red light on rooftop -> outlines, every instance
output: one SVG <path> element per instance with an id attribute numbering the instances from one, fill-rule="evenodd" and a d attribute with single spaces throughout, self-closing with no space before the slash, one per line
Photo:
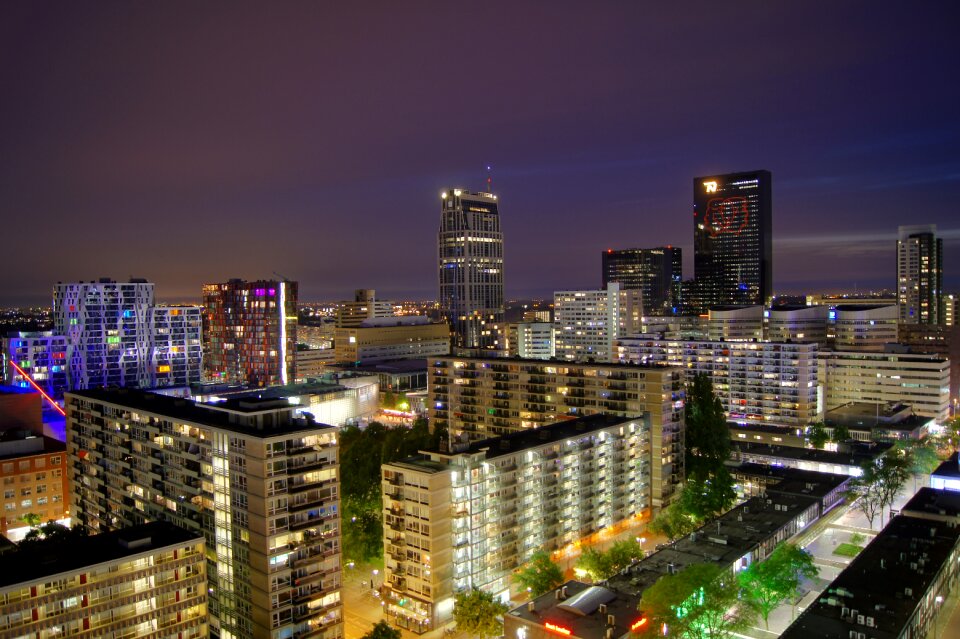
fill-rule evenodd
<path id="1" fill-rule="evenodd" d="M 648 620 L 646 617 L 643 617 L 633 623 L 630 628 L 631 631 L 636 631 L 645 626 Z"/>

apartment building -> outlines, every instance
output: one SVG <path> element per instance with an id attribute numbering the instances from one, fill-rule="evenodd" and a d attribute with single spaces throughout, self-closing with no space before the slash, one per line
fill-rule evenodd
<path id="1" fill-rule="evenodd" d="M 622 362 L 638 364 L 663 364 L 685 368 L 687 375 L 706 374 L 711 378 L 714 390 L 730 420 L 801 426 L 815 420 L 822 411 L 818 404 L 818 345 L 814 343 L 778 343 L 764 342 L 669 340 L 660 335 L 649 334 L 633 338 L 620 339 L 617 343 L 618 356 Z"/>
<path id="2" fill-rule="evenodd" d="M 395 624 L 421 634 L 449 620 L 455 591 L 478 587 L 508 601 L 511 574 L 540 549 L 555 550 L 650 509 L 650 429 L 644 419 L 597 414 L 525 430 L 474 443 L 455 453 L 431 452 L 382 466 L 384 517 L 385 577 L 384 599 L 387 615 Z"/>
<path id="3" fill-rule="evenodd" d="M 152 341 L 150 352 L 151 385 L 155 387 L 180 386 L 202 379 L 202 309 L 197 306 L 153 306 L 149 312 L 149 322 Z"/>
<path id="4" fill-rule="evenodd" d="M 509 356 L 527 359 L 541 359 L 546 360 L 554 358 L 556 353 L 553 322 L 539 321 L 510 322 L 507 326 L 507 348 Z"/>
<path id="5" fill-rule="evenodd" d="M 136 390 L 99 389 L 66 394 L 67 440 L 72 509 L 77 519 L 91 531 L 110 531 L 150 521 L 167 521 L 205 537 L 208 550 L 209 621 L 212 633 L 222 638 L 287 637 L 336 639 L 342 636 L 340 525 L 336 428 L 293 418 L 294 406 L 285 398 L 244 397 L 208 404 Z"/>
<path id="6" fill-rule="evenodd" d="M 853 402 L 865 402 L 879 404 L 900 403 L 912 406 L 914 414 L 935 419 L 940 423 L 949 417 L 950 397 L 950 360 L 939 356 L 923 354 L 825 351 L 819 354 L 819 367 L 824 385 L 824 397 L 826 411 Z"/>
<path id="7" fill-rule="evenodd" d="M 708 323 L 709 339 L 717 341 L 758 341 L 763 339 L 764 319 L 764 307 L 760 305 L 742 306 L 731 305 L 711 307 L 708 312 Z"/>
<path id="8" fill-rule="evenodd" d="M 683 440 L 684 374 L 681 368 L 658 365 L 596 364 L 500 358 L 455 358 L 430 358 L 428 373 L 428 405 L 432 427 L 448 429 L 452 451 L 470 442 L 547 425 L 564 419 L 602 413 L 626 417 L 642 417 L 650 438 L 650 504 L 655 510 L 670 502 L 683 478 Z"/>
<path id="9" fill-rule="evenodd" d="M 642 291 L 637 289 L 622 290 L 619 283 L 610 282 L 605 289 L 593 290 L 562 291 L 554 293 L 554 333 L 556 358 L 572 361 L 612 362 L 616 359 L 613 345 L 617 337 L 641 332 L 643 312 Z"/>
<path id="10" fill-rule="evenodd" d="M 832 325 L 833 344 L 837 350 L 848 351 L 869 351 L 882 352 L 888 344 L 898 342 L 898 307 L 894 305 L 852 305 L 844 304 L 836 306 L 829 314 Z"/>
<path id="11" fill-rule="evenodd" d="M 827 330 L 829 310 L 826 306 L 774 306 L 764 311 L 764 336 L 766 340 L 774 342 L 784 342 L 788 341 L 803 342 L 814 342 L 824 346 L 827 344 Z"/>
<path id="12" fill-rule="evenodd" d="M 110 639 L 204 639 L 208 637 L 206 551 L 203 537 L 164 522 L 152 522 L 112 532 L 72 539 L 67 543 L 57 541 L 41 542 L 38 548 L 8 552 L 0 556 L 0 636 L 51 639 L 69 636 L 83 636 Z"/>
<path id="13" fill-rule="evenodd" d="M 419 316 L 400 316 L 365 320 L 357 327 L 337 328 L 335 332 L 335 361 L 343 363 L 372 364 L 405 359 L 417 359 L 448 354 L 450 350 L 450 329 L 445 323 L 431 323 L 427 317 Z"/>

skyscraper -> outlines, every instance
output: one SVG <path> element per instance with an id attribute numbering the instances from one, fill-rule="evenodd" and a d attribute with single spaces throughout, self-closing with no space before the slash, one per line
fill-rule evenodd
<path id="1" fill-rule="evenodd" d="M 898 300 L 901 322 L 909 324 L 938 324 L 942 322 L 942 239 L 936 237 L 936 225 L 920 225 L 918 226 L 899 226 L 897 247 L 897 278 Z"/>
<path id="2" fill-rule="evenodd" d="M 211 380 L 255 386 L 266 386 L 291 383 L 295 378 L 295 353 L 297 329 L 297 283 L 288 281 L 262 281 L 248 282 L 233 278 L 228 283 L 203 285 L 204 319 L 204 375 Z"/>
<path id="3" fill-rule="evenodd" d="M 609 283 L 614 282 L 619 283 L 622 290 L 641 290 L 644 314 L 657 315 L 673 314 L 679 304 L 680 288 L 682 277 L 682 254 L 680 248 L 670 246 L 647 249 L 627 249 L 617 250 L 609 249 L 602 254 L 602 287 L 606 288 Z"/>
<path id="4" fill-rule="evenodd" d="M 768 304 L 772 296 L 772 228 L 771 223 L 772 201 L 772 180 L 770 171 L 761 170 L 748 172 L 694 178 L 694 255 L 695 278 L 704 303 L 708 306 L 726 304 Z"/>
<path id="5" fill-rule="evenodd" d="M 501 350 L 503 341 L 500 335 L 504 320 L 503 275 L 503 238 L 498 210 L 497 196 L 488 192 L 473 193 L 460 189 L 450 189 L 442 193 L 441 216 L 438 238 L 439 301 L 442 312 L 451 329 L 451 345 L 454 352 L 468 350 Z"/>
<path id="6" fill-rule="evenodd" d="M 614 342 L 618 337 L 641 332 L 643 310 L 639 290 L 622 290 L 617 282 L 612 282 L 603 290 L 558 291 L 554 295 L 554 319 L 555 353 L 557 358 L 572 361 L 612 362 L 617 360 Z"/>

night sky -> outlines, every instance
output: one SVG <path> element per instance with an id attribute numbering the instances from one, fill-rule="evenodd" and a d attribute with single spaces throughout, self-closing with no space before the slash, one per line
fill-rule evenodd
<path id="1" fill-rule="evenodd" d="M 506 296 L 550 295 L 553 290 L 599 287 L 601 250 L 673 244 L 685 249 L 685 277 L 692 277 L 692 177 L 699 175 L 765 168 L 773 172 L 774 289 L 780 293 L 894 286 L 896 226 L 935 222 L 944 240 L 946 290 L 960 290 L 960 54 L 958 2 L 504 2 L 279 3 L 7 2 L 0 7 L 0 210 L 5 266 L 0 271 L 0 305 L 48 302 L 55 281 L 142 276 L 156 283 L 160 298 L 198 298 L 202 282 L 281 275 L 300 281 L 301 300 L 347 299 L 355 288 L 376 288 L 383 297 L 435 298 L 439 193 L 444 187 L 483 188 L 490 164 L 505 231 Z"/>

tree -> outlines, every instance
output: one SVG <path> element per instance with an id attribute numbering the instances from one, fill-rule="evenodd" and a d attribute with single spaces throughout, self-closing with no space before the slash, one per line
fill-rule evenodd
<path id="1" fill-rule="evenodd" d="M 686 468 L 688 475 L 700 471 L 712 473 L 728 459 L 730 454 L 730 436 L 722 404 L 714 394 L 711 379 L 705 374 L 696 374 L 687 387 L 685 410 L 686 434 Z"/>
<path id="2" fill-rule="evenodd" d="M 733 487 L 733 479 L 726 467 L 721 465 L 711 473 L 706 473 L 702 470 L 690 474 L 679 499 L 680 508 L 698 524 L 719 514 L 726 511 L 736 500 L 736 494 Z"/>
<path id="3" fill-rule="evenodd" d="M 877 475 L 879 483 L 880 505 L 880 524 L 883 525 L 883 512 L 892 506 L 897 496 L 909 479 L 913 463 L 910 453 L 901 449 L 893 448 L 883 455 L 876 463 L 878 470 Z"/>
<path id="4" fill-rule="evenodd" d="M 838 424 L 833 427 L 833 432 L 832 441 L 836 443 L 840 443 L 845 442 L 851 438 L 850 434 L 849 429 L 846 425 L 842 424 Z"/>
<path id="5" fill-rule="evenodd" d="M 591 581 L 596 582 L 602 581 L 616 574 L 616 571 L 612 569 L 609 556 L 607 554 L 593 548 L 588 548 L 581 553 L 575 564 L 575 568 L 579 572 L 585 573 Z"/>
<path id="6" fill-rule="evenodd" d="M 476 588 L 455 593 L 453 616 L 457 629 L 470 635 L 482 639 L 497 637 L 502 634 L 502 615 L 508 611 L 508 606 L 494 599 L 493 595 Z"/>
<path id="7" fill-rule="evenodd" d="M 552 590 L 563 583 L 564 577 L 561 569 L 550 557 L 549 553 L 543 550 L 539 550 L 533 554 L 529 562 L 514 575 L 514 581 L 522 588 L 528 591 L 534 598 Z"/>
<path id="8" fill-rule="evenodd" d="M 752 608 L 739 602 L 740 589 L 736 580 L 725 570 L 714 564 L 692 564 L 676 574 L 663 576 L 643 593 L 638 609 L 647 615 L 648 622 L 641 628 L 641 633 L 648 636 L 659 635 L 662 627 L 667 626 L 667 636 L 682 639 L 728 639 L 750 626 L 756 614 Z"/>
<path id="9" fill-rule="evenodd" d="M 32 527 L 18 545 L 18 549 L 22 551 L 37 552 L 44 547 L 66 545 L 87 536 L 88 532 L 81 524 L 77 524 L 71 528 L 51 520 L 46 523 Z"/>
<path id="10" fill-rule="evenodd" d="M 661 534 L 672 541 L 685 536 L 699 527 L 699 523 L 692 517 L 685 512 L 678 501 L 661 510 L 659 514 L 648 524 L 648 529 L 657 534 Z"/>
<path id="11" fill-rule="evenodd" d="M 882 508 L 882 498 L 880 482 L 877 466 L 873 463 L 867 463 L 862 466 L 863 473 L 851 481 L 850 486 L 846 493 L 846 497 L 858 509 L 863 513 L 872 529 L 874 521 L 878 513 Z"/>
<path id="12" fill-rule="evenodd" d="M 371 630 L 362 636 L 362 639 L 401 639 L 401 631 L 391 626 L 385 621 L 381 620 L 374 625 Z"/>
<path id="13" fill-rule="evenodd" d="M 738 580 L 747 601 L 764 619 L 765 627 L 769 630 L 768 618 L 770 613 L 784 601 L 799 594 L 800 585 L 804 578 L 811 579 L 818 575 L 819 570 L 814 563 L 811 555 L 797 545 L 784 542 L 777 546 L 775 550 L 762 562 L 755 562 L 738 574 Z"/>
<path id="14" fill-rule="evenodd" d="M 823 449 L 826 443 L 830 438 L 823 422 L 816 422 L 807 426 L 806 435 L 806 439 L 811 446 L 816 449 Z"/>
<path id="15" fill-rule="evenodd" d="M 644 552 L 641 546 L 634 538 L 629 539 L 625 539 L 615 542 L 606 553 L 608 557 L 613 574 L 617 573 L 632 565 L 635 561 L 644 558 Z"/>

